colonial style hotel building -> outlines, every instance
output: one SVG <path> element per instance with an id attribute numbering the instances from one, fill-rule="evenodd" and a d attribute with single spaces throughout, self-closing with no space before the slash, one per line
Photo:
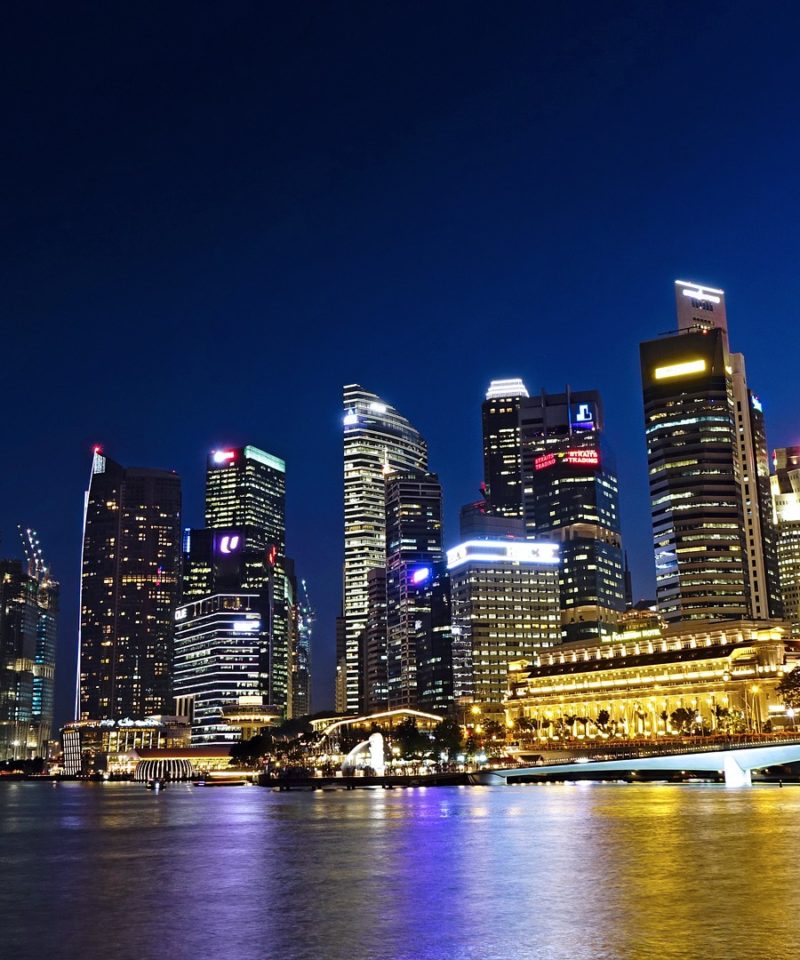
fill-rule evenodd
<path id="1" fill-rule="evenodd" d="M 638 738 L 665 736 L 679 732 L 671 715 L 681 708 L 694 713 L 697 732 L 752 731 L 793 726 L 775 686 L 800 658 L 800 645 L 790 639 L 789 625 L 778 621 L 739 620 L 684 624 L 657 636 L 659 631 L 643 630 L 641 636 L 621 642 L 593 642 L 567 645 L 543 651 L 532 660 L 518 660 L 510 665 L 506 714 L 509 727 L 524 717 L 541 740 L 559 736 Z"/>

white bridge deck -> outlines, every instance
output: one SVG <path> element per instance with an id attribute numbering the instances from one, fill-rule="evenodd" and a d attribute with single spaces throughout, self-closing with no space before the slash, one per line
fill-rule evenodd
<path id="1" fill-rule="evenodd" d="M 586 778 L 611 779 L 615 773 L 621 774 L 637 772 L 664 773 L 716 772 L 724 775 L 726 786 L 750 786 L 752 770 L 785 764 L 800 762 L 800 739 L 785 740 L 743 745 L 739 744 L 680 752 L 643 755 L 613 760 L 596 760 L 586 759 L 482 772 L 479 777 L 481 783 L 513 782 L 558 777 L 568 780 L 575 778 Z"/>

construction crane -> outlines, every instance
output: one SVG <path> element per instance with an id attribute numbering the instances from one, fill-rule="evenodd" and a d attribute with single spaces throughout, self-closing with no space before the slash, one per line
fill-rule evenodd
<path id="1" fill-rule="evenodd" d="M 45 563 L 38 535 L 35 530 L 17 525 L 27 563 L 28 574 L 41 583 L 47 579 L 47 567 Z"/>

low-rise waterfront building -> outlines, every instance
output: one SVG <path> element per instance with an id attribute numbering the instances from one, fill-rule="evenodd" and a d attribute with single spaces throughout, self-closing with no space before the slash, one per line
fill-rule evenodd
<path id="1" fill-rule="evenodd" d="M 679 734 L 758 732 L 792 725 L 776 688 L 785 673 L 793 669 L 800 659 L 800 646 L 791 640 L 789 625 L 781 621 L 740 620 L 689 624 L 671 629 L 659 637 L 645 637 L 625 642 L 586 642 L 543 651 L 531 659 L 510 664 L 506 716 L 508 727 L 527 731 L 538 739 L 574 737 L 654 738 Z"/>
<path id="2" fill-rule="evenodd" d="M 121 755 L 145 749 L 186 749 L 191 735 L 187 717 L 160 715 L 139 720 L 126 718 L 118 720 L 79 720 L 67 723 L 61 730 L 61 737 L 63 753 L 62 771 L 69 776 L 88 775 L 107 769 L 107 758 L 112 755 Z"/>

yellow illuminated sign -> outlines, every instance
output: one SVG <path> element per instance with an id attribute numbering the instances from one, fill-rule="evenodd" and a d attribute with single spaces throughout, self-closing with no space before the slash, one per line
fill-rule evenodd
<path id="1" fill-rule="evenodd" d="M 654 380 L 663 380 L 690 374 L 704 372 L 707 368 L 707 361 L 701 358 L 656 368 L 654 372 Z"/>

